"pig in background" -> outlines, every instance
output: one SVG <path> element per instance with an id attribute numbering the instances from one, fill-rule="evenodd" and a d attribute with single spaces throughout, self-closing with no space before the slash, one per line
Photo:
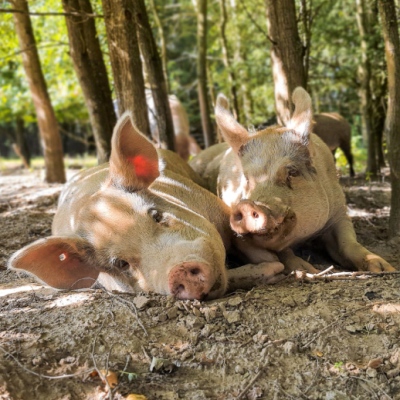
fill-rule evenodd
<path id="1" fill-rule="evenodd" d="M 258 280 L 266 283 L 284 268 L 275 255 L 270 254 L 269 262 L 258 265 L 248 265 L 228 272 L 225 267 L 226 250 L 230 247 L 232 233 L 229 226 L 229 210 L 221 200 L 195 183 L 202 181 L 177 154 L 167 150 L 158 149 L 137 130 L 132 123 L 130 115 L 126 113 L 120 119 L 113 133 L 110 163 L 95 167 L 79 173 L 65 186 L 60 196 L 58 209 L 53 220 L 52 236 L 38 240 L 15 253 L 8 262 L 9 268 L 29 272 L 48 285 L 60 289 L 84 289 L 100 285 L 107 289 L 129 292 L 151 291 L 163 294 L 171 294 L 180 299 L 210 299 L 222 296 L 227 289 L 228 281 L 232 289 L 239 285 L 250 285 Z"/>
<path id="2" fill-rule="evenodd" d="M 175 149 L 178 155 L 183 159 L 187 161 L 193 156 L 199 153 L 201 149 L 197 142 L 190 134 L 190 127 L 187 112 L 179 100 L 175 95 L 169 95 L 168 97 L 174 130 L 175 144 Z M 157 118 L 154 101 L 151 90 L 146 89 L 145 93 L 151 134 L 154 141 L 157 145 L 159 142 L 159 134 L 157 122 Z M 118 105 L 116 99 L 113 104 L 116 113 L 119 117 Z"/>
<path id="3" fill-rule="evenodd" d="M 305 269 L 312 272 L 317 272 L 313 266 L 304 260 L 294 255 L 291 248 L 311 238 L 319 238 L 332 258 L 343 268 L 374 271 L 394 271 L 393 267 L 380 257 L 372 253 L 358 243 L 352 223 L 346 213 L 345 197 L 339 183 L 333 158 L 327 145 L 316 135 L 312 133 L 313 116 L 310 97 L 304 89 L 298 88 L 293 92 L 294 113 L 286 127 L 276 125 L 251 134 L 234 119 L 228 108 L 228 100 L 223 96 L 219 95 L 215 112 L 218 126 L 226 142 L 210 147 L 191 160 L 190 164 L 205 180 L 208 188 L 222 199 L 231 209 L 231 226 L 238 236 L 237 245 L 249 258 L 253 263 L 262 262 L 264 249 L 277 252 L 287 271 L 298 269 Z"/>
<path id="4" fill-rule="evenodd" d="M 313 123 L 312 132 L 319 136 L 327 145 L 331 151 L 334 158 L 337 148 L 340 148 L 343 152 L 349 165 L 349 170 L 351 178 L 355 176 L 353 165 L 354 164 L 353 157 L 351 150 L 351 126 L 345 118 L 339 114 L 334 112 L 329 112 L 325 113 L 315 114 L 313 118 Z M 263 130 L 268 127 L 277 124 L 276 115 L 264 123 L 258 126 L 256 130 Z"/>

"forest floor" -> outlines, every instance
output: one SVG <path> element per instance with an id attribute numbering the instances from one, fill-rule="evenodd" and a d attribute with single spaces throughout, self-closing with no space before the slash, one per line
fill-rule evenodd
<path id="1" fill-rule="evenodd" d="M 177 301 L 170 297 L 151 294 L 129 295 L 98 290 L 75 292 L 58 292 L 40 285 L 31 278 L 5 270 L 7 260 L 12 253 L 32 241 L 50 235 L 51 224 L 61 186 L 42 183 L 40 171 L 26 172 L 15 170 L 2 172 L 0 178 L 0 399 L 74 400 L 79 399 L 126 399 L 129 394 L 141 394 L 150 399 L 252 399 L 400 399 L 400 276 L 395 274 L 364 279 L 300 281 L 291 276 L 277 284 L 229 294 L 223 298 L 209 302 Z M 383 182 L 366 184 L 362 180 L 344 181 L 344 187 L 359 241 L 400 270 L 400 241 L 387 241 L 387 232 L 390 198 L 390 184 Z M 309 254 L 314 265 L 323 270 L 331 265 L 329 259 L 313 250 Z M 93 369 L 114 371 L 118 377 L 117 387 L 110 380 L 111 389 Z"/>

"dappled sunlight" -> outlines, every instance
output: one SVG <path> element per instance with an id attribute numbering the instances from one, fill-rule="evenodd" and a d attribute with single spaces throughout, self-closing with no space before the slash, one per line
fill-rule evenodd
<path id="1" fill-rule="evenodd" d="M 387 303 L 383 304 L 380 304 L 374 305 L 372 310 L 377 313 L 382 314 L 400 314 L 400 303 Z"/>
<path id="2" fill-rule="evenodd" d="M 7 295 L 24 292 L 29 292 L 37 290 L 43 289 L 43 286 L 40 285 L 40 286 L 33 284 L 28 285 L 20 286 L 12 288 L 0 289 L 0 297 L 9 296 Z"/>
<path id="3" fill-rule="evenodd" d="M 83 303 L 88 300 L 93 296 L 90 292 L 79 292 L 77 293 L 69 293 L 63 296 L 56 299 L 48 304 L 47 304 L 45 308 L 62 307 L 64 307 L 72 305 L 78 305 Z"/>

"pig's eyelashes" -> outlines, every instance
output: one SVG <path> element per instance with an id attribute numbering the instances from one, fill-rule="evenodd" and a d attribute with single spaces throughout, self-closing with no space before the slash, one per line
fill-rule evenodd
<path id="1" fill-rule="evenodd" d="M 121 259 L 115 259 L 113 262 L 113 266 L 118 269 L 122 271 L 129 269 L 130 264 L 126 261 Z"/>
<path id="2" fill-rule="evenodd" d="M 289 167 L 288 170 L 288 178 L 297 177 L 300 175 L 300 171 L 297 168 L 293 167 Z"/>

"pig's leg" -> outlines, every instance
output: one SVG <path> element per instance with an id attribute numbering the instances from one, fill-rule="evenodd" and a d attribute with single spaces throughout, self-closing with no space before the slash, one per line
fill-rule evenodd
<path id="1" fill-rule="evenodd" d="M 283 276 L 279 274 L 283 271 L 284 267 L 280 262 L 264 262 L 259 264 L 249 264 L 236 268 L 228 270 L 228 290 L 233 291 L 239 289 L 251 289 L 252 287 L 264 284 L 269 284 L 277 282 L 283 278 Z"/>
<path id="2" fill-rule="evenodd" d="M 278 253 L 279 260 L 284 264 L 285 268 L 285 273 L 287 274 L 293 271 L 298 270 L 304 270 L 310 273 L 317 273 L 321 272 L 315 268 L 311 264 L 299 257 L 295 255 L 293 251 L 289 247 L 281 252 Z"/>
<path id="3" fill-rule="evenodd" d="M 334 224 L 329 231 L 322 235 L 322 238 L 331 257 L 341 264 L 345 268 L 369 271 L 371 272 L 396 271 L 396 269 L 383 259 L 377 255 L 369 251 L 359 243 L 357 241 L 355 232 L 351 221 L 348 217 L 344 217 Z"/>

